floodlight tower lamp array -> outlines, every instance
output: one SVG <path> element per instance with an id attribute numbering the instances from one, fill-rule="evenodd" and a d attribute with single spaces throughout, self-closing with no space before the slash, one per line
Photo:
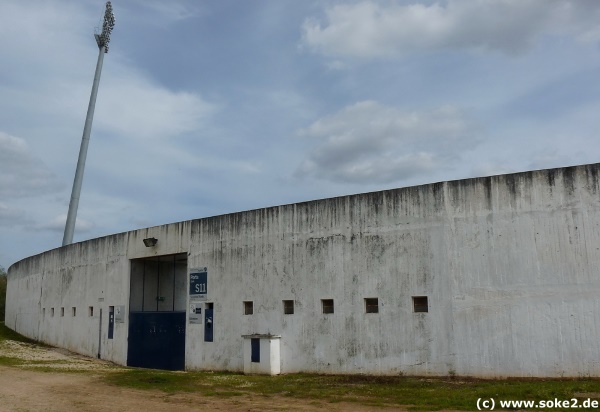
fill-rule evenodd
<path id="1" fill-rule="evenodd" d="M 108 53 L 110 38 L 111 33 L 115 25 L 115 19 L 113 11 L 111 2 L 107 0 L 106 7 L 103 22 L 102 31 L 99 35 L 95 35 L 98 46 L 100 48 L 104 47 L 104 52 Z"/>

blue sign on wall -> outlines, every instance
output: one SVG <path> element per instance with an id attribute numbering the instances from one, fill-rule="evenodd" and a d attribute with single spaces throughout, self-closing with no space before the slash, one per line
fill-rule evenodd
<path id="1" fill-rule="evenodd" d="M 190 270 L 190 280 L 189 284 L 190 286 L 189 291 L 190 299 L 198 300 L 202 300 L 206 299 L 207 293 L 207 268 L 201 268 L 199 269 L 194 269 Z"/>

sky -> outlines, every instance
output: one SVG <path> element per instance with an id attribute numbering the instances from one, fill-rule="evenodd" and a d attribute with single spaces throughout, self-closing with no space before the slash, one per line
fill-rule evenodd
<path id="1" fill-rule="evenodd" d="M 113 0 L 116 23 L 103 66 L 74 237 L 75 242 L 151 226 L 309 200 L 488 175 L 600 162 L 600 1 L 596 0 L 218 0 Z M 98 53 L 93 33 L 102 23 L 104 0 L 1 0 L 0 9 L 0 266 L 8 268 L 14 261 L 61 246 L 70 196 Z"/>

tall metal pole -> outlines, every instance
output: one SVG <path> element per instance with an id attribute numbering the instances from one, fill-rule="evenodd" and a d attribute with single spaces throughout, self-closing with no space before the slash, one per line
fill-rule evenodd
<path id="1" fill-rule="evenodd" d="M 104 54 L 108 52 L 108 44 L 110 40 L 110 34 L 114 26 L 114 17 L 112 10 L 111 2 L 107 1 L 103 25 L 103 29 L 100 35 L 96 34 L 95 36 L 99 49 L 99 54 L 85 123 L 76 171 L 74 180 L 62 245 L 64 246 L 72 243 L 81 190 L 86 159 L 89 143 L 94 112 L 103 62 Z"/>
<path id="2" fill-rule="evenodd" d="M 83 133 L 72 191 L 62 245 L 67 245 L 72 243 L 82 184 L 92 124 L 96 100 L 105 51 L 101 46 L 99 53 L 94 80 Z"/>

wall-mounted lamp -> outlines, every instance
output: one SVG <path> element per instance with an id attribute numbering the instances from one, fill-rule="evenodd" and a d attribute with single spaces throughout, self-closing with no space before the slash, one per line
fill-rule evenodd
<path id="1" fill-rule="evenodd" d="M 151 238 L 149 238 L 143 239 L 143 242 L 146 247 L 152 247 L 156 245 L 158 241 L 159 240 L 153 237 Z"/>

